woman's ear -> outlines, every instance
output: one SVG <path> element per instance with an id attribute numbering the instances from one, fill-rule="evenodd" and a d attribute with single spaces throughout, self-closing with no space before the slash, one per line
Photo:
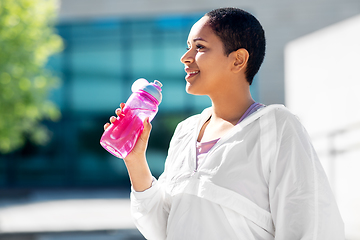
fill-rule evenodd
<path id="1" fill-rule="evenodd" d="M 249 57 L 249 54 L 247 50 L 243 48 L 241 48 L 231 53 L 232 54 L 234 54 L 234 60 L 232 68 L 233 72 L 239 72 L 243 70 L 245 70 Z"/>

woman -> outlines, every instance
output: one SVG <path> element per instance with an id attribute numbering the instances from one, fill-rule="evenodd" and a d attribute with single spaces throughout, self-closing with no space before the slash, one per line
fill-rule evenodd
<path id="1" fill-rule="evenodd" d="M 147 164 L 145 154 L 151 126 L 147 119 L 144 123 L 144 131 L 132 152 L 124 159 L 132 185 L 131 201 L 133 217 L 138 228 L 147 239 L 207 239 L 285 240 L 306 239 L 344 239 L 343 224 L 325 174 L 307 135 L 303 127 L 294 115 L 281 105 L 265 106 L 254 101 L 250 93 L 250 86 L 262 63 L 265 53 L 265 38 L 263 29 L 257 19 L 245 11 L 234 8 L 225 8 L 211 11 L 194 24 L 188 36 L 188 49 L 181 59 L 186 71 L 186 91 L 191 94 L 209 96 L 213 105 L 198 115 L 192 116 L 179 124 L 171 141 L 164 172 L 158 180 L 153 178 Z M 120 115 L 121 108 L 115 112 Z M 109 121 L 114 122 L 114 116 Z"/>

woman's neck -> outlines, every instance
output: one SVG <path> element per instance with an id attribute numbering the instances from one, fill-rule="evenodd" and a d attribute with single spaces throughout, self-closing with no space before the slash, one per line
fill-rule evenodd
<path id="1" fill-rule="evenodd" d="M 237 92 L 237 94 L 225 93 L 218 98 L 214 97 L 211 98 L 212 102 L 212 116 L 211 121 L 217 122 L 220 121 L 225 121 L 235 125 L 250 106 L 255 102 L 252 98 L 249 90 L 248 92 L 245 91 L 241 93 Z"/>
<path id="2" fill-rule="evenodd" d="M 211 118 L 206 122 L 205 122 L 200 131 L 198 137 L 198 142 L 205 142 L 220 138 L 224 135 L 237 124 L 240 119 L 247 110 L 255 101 L 251 97 L 251 95 L 248 95 L 249 97 L 244 98 L 246 95 L 234 97 L 229 96 L 231 95 L 227 95 L 222 97 L 217 101 L 212 99 L 212 109 Z"/>

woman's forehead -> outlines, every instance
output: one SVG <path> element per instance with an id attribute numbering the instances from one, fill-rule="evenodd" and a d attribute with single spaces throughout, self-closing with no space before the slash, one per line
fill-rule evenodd
<path id="1" fill-rule="evenodd" d="M 204 16 L 193 25 L 191 29 L 188 37 L 188 41 L 192 41 L 195 39 L 200 39 L 198 38 L 205 39 L 209 37 L 209 35 L 214 34 L 211 28 L 210 28 L 207 23 L 209 18 L 210 17 Z"/>

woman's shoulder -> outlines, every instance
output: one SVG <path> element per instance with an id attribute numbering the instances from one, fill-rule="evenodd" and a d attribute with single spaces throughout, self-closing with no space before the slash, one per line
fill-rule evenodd
<path id="1" fill-rule="evenodd" d="M 270 127 L 271 126 L 279 133 L 294 133 L 298 134 L 300 132 L 304 132 L 304 130 L 306 131 L 299 117 L 286 107 L 284 105 L 280 105 L 274 104 L 275 105 L 270 105 L 265 108 L 264 111 L 267 107 L 268 108 L 266 113 L 261 117 L 266 118 L 264 122 L 268 122 Z"/>
<path id="2" fill-rule="evenodd" d="M 293 120 L 298 121 L 299 119 L 296 115 L 291 112 L 288 108 L 281 104 L 274 104 L 266 106 L 262 109 L 263 113 L 261 117 L 268 118 L 273 118 L 275 121 L 280 122 L 286 121 L 290 120 L 291 122 Z"/>

